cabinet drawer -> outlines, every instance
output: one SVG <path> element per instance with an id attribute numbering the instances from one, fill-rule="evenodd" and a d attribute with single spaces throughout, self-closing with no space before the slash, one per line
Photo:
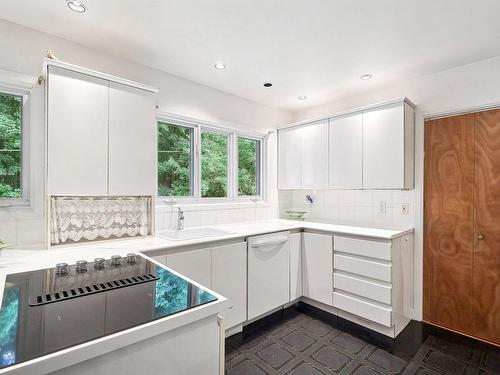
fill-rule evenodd
<path id="1" fill-rule="evenodd" d="M 388 243 L 366 240 L 346 237 L 336 236 L 334 238 L 334 250 L 337 251 L 351 254 L 369 257 L 374 258 L 381 259 L 389 261 L 391 260 L 391 243 Z"/>
<path id="2" fill-rule="evenodd" d="M 392 326 L 391 308 L 387 308 L 359 299 L 337 292 L 333 292 L 333 306 L 340 309 L 370 320 L 385 326 L 388 327 Z"/>
<path id="3" fill-rule="evenodd" d="M 391 286 L 378 284 L 373 282 L 350 276 L 334 273 L 334 288 L 354 294 L 380 302 L 390 305 L 391 303 L 391 293 L 392 289 Z"/>
<path id="4" fill-rule="evenodd" d="M 359 275 L 391 283 L 391 265 L 380 262 L 356 258 L 344 255 L 334 254 L 334 269 L 340 270 Z"/>

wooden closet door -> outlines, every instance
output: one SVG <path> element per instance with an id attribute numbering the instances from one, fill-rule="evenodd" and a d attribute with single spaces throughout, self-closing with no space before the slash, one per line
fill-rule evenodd
<path id="1" fill-rule="evenodd" d="M 424 321 L 466 333 L 472 334 L 472 278 L 473 256 L 473 190 L 474 168 L 474 114 L 465 115 L 427 121 L 425 125 L 424 217 Z"/>
<path id="2" fill-rule="evenodd" d="M 477 336 L 483 339 L 500 343 L 500 109 L 475 113 L 475 182 L 474 205 L 474 222 L 475 238 L 473 284 L 474 331 Z"/>

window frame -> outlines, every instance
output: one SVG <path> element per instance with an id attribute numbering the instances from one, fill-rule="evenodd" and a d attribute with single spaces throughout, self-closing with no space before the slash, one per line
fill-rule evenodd
<path id="1" fill-rule="evenodd" d="M 195 125 L 188 123 L 174 122 L 169 120 L 165 120 L 157 118 L 156 121 L 157 125 L 156 129 L 157 133 L 157 140 L 158 138 L 158 123 L 160 122 L 179 127 L 190 129 L 192 133 L 191 144 L 190 176 L 190 188 L 191 194 L 184 196 L 172 196 L 172 198 L 181 199 L 179 198 L 190 199 L 195 198 L 196 194 L 196 175 L 197 173 L 195 163 L 196 158 L 195 155 L 196 154 L 197 130 Z M 159 188 L 158 179 L 158 163 L 157 165 L 157 178 L 156 182 L 157 188 L 157 193 Z M 156 195 L 160 198 L 169 198 L 169 196 L 164 196 Z M 159 151 L 157 147 L 157 164 L 158 162 L 158 155 Z"/>
<path id="2" fill-rule="evenodd" d="M 258 137 L 242 132 L 235 132 L 235 164 L 236 162 L 235 171 L 235 183 L 236 185 L 235 190 L 236 198 L 243 200 L 247 200 L 264 199 L 264 175 L 265 177 L 264 168 L 264 159 L 266 156 L 264 148 L 264 140 L 262 137 Z M 239 181 L 238 177 L 239 167 L 239 154 L 238 139 L 241 138 L 255 141 L 260 142 L 259 150 L 258 151 L 256 168 L 257 184 L 256 188 L 259 194 L 251 195 L 239 195 Z"/>
<path id="3" fill-rule="evenodd" d="M 31 99 L 30 94 L 31 94 L 30 90 L 10 84 L 6 85 L 0 82 L 0 94 L 15 96 L 22 98 L 21 123 L 21 196 L 16 198 L 0 197 L 0 207 L 21 206 L 26 206 L 30 204 L 29 177 L 29 126 L 30 122 L 29 119 Z"/>
<path id="4" fill-rule="evenodd" d="M 168 203 L 175 202 L 208 204 L 213 203 L 249 202 L 264 201 L 266 197 L 265 184 L 265 163 L 267 155 L 266 142 L 267 135 L 255 132 L 241 131 L 235 128 L 228 126 L 223 126 L 208 122 L 177 115 L 157 113 L 156 122 L 162 122 L 177 126 L 187 127 L 193 129 L 193 143 L 192 178 L 193 196 L 157 196 L 158 203 Z M 228 138 L 227 171 L 227 197 L 201 197 L 201 134 L 203 130 L 216 133 L 226 134 Z M 258 186 L 260 194 L 256 195 L 238 195 L 238 138 L 243 138 L 255 140 L 260 142 L 258 177 Z"/>

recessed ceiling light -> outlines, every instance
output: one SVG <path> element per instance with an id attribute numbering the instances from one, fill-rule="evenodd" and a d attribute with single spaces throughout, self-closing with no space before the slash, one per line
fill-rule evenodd
<path id="1" fill-rule="evenodd" d="M 368 80 L 372 78 L 372 75 L 370 74 L 363 74 L 365 75 L 361 75 L 360 78 L 362 80 Z"/>
<path id="2" fill-rule="evenodd" d="M 262 85 L 267 88 L 274 86 L 273 85 L 273 84 L 269 82 L 267 82 Z"/>
<path id="3" fill-rule="evenodd" d="M 86 11 L 86 7 L 82 2 L 74 0 L 67 0 L 67 6 L 72 10 L 79 13 L 83 13 Z"/>
<path id="4" fill-rule="evenodd" d="M 302 95 L 297 97 L 299 98 L 297 99 L 302 100 L 306 100 L 307 98 L 307 96 L 304 96 Z"/>
<path id="5" fill-rule="evenodd" d="M 222 63 L 217 63 L 214 65 L 215 69 L 220 70 L 222 70 L 226 68 L 226 65 Z"/>

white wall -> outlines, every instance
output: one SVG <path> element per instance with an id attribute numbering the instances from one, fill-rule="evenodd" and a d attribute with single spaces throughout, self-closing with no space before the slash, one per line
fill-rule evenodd
<path id="1" fill-rule="evenodd" d="M 0 50 L 4 52 L 0 61 L 0 69 L 36 77 L 41 74 L 43 58 L 47 50 L 52 50 L 59 59 L 78 65 L 159 87 L 160 91 L 157 102 L 160 111 L 194 118 L 236 128 L 261 132 L 281 126 L 290 121 L 290 114 L 284 111 L 273 109 L 251 101 L 186 80 L 182 78 L 137 64 L 119 59 L 111 55 L 86 48 L 72 42 L 4 21 L 0 20 Z M 30 206 L 20 208 L 16 207 L 0 207 L 0 239 L 22 246 L 32 245 L 39 246 L 44 240 L 44 149 L 43 88 L 37 86 L 33 93 L 30 130 Z M 259 210 L 258 216 L 277 216 L 277 192 L 275 179 L 268 179 L 269 183 L 267 187 L 271 204 Z M 223 215 L 212 207 L 209 214 L 203 214 L 209 221 L 218 222 Z M 270 152 L 268 171 L 275 170 L 275 152 Z M 271 137 L 268 148 L 273 151 L 275 139 Z M 157 222 L 165 222 L 168 218 L 159 216 Z M 191 224 L 193 220 L 187 220 L 187 225 Z M 227 211 L 227 205 L 220 208 Z"/>
<path id="2" fill-rule="evenodd" d="M 415 319 L 422 319 L 423 227 L 423 190 L 424 118 L 436 115 L 471 110 L 488 107 L 500 107 L 500 57 L 497 57 L 411 80 L 398 85 L 356 96 L 318 106 L 293 114 L 293 121 L 299 121 L 331 115 L 343 111 L 406 96 L 416 104 L 416 189 L 406 192 L 397 191 L 391 192 L 369 191 L 365 192 L 353 191 L 279 191 L 280 215 L 284 216 L 284 210 L 292 207 L 307 208 L 312 218 L 320 218 L 326 221 L 344 221 L 362 225 L 392 226 L 413 225 L 416 230 L 416 243 L 415 262 L 417 275 L 415 295 L 416 300 Z M 317 204 L 312 207 L 304 206 L 304 196 L 309 193 L 317 199 Z M 410 203 L 409 215 L 402 215 L 399 208 L 402 202 Z M 388 202 L 386 215 L 379 212 L 379 204 L 382 201 Z"/>

